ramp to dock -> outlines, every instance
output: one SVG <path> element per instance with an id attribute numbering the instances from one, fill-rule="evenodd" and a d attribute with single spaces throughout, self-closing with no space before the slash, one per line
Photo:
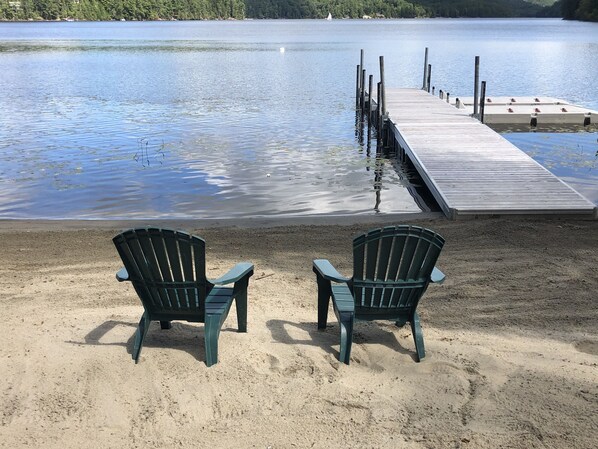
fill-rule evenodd
<path id="1" fill-rule="evenodd" d="M 416 89 L 392 89 L 386 88 L 386 109 L 392 134 L 411 160 L 446 215 L 453 219 L 467 215 L 523 214 L 596 215 L 596 206 L 511 143 L 467 113 L 422 90 Z"/>

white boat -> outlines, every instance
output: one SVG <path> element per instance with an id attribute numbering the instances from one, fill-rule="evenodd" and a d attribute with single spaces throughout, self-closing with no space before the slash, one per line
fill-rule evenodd
<path id="1" fill-rule="evenodd" d="M 326 18 L 326 20 L 330 21 L 331 19 L 332 21 L 332 16 L 330 12 Z"/>

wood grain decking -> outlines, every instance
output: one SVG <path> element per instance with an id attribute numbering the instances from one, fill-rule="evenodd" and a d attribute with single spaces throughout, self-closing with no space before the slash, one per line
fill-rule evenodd
<path id="1" fill-rule="evenodd" d="M 414 89 L 386 89 L 386 107 L 389 118 L 391 131 L 400 145 L 404 149 L 446 215 L 452 219 L 464 215 L 523 214 L 560 214 L 591 215 L 596 214 L 596 206 L 497 133 L 459 109 L 422 90 Z"/>

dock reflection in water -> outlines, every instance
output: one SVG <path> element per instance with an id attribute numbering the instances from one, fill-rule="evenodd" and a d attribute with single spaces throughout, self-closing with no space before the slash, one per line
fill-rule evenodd
<path id="1" fill-rule="evenodd" d="M 409 173 L 409 167 L 396 160 L 392 152 L 377 149 L 375 140 L 352 136 L 350 112 L 330 122 L 332 136 L 342 136 L 334 146 L 324 134 L 327 128 L 315 129 L 310 127 L 311 117 L 304 123 L 295 117 L 296 135 L 287 133 L 290 118 L 279 118 L 276 128 L 265 127 L 260 111 L 233 113 L 234 122 L 223 126 L 231 117 L 230 113 L 218 113 L 203 117 L 196 123 L 188 117 L 188 110 L 176 114 L 168 105 L 149 114 L 146 106 L 118 105 L 117 109 L 130 109 L 129 119 L 117 124 L 109 107 L 95 108 L 87 101 L 61 103 L 61 114 L 46 115 L 37 123 L 31 123 L 27 133 L 21 133 L 19 139 L 0 142 L 0 218 L 102 219 L 151 218 L 208 218 L 329 214 L 366 214 L 408 212 L 419 212 L 423 203 L 412 196 L 416 179 Z M 18 127 L 21 118 L 13 114 L 3 120 L 7 126 Z M 96 120 L 89 120 L 89 114 L 102 115 Z M 141 129 L 147 129 L 147 134 L 138 138 Z M 95 122 L 96 128 L 85 126 Z M 56 104 L 45 108 L 55 110 Z M 127 115 L 120 111 L 116 117 Z"/>
<path id="2" fill-rule="evenodd" d="M 414 166 L 406 155 L 396 147 L 396 141 L 392 139 L 392 145 L 384 141 L 383 136 L 372 122 L 368 121 L 367 114 L 365 116 L 358 110 L 355 116 L 355 135 L 360 146 L 364 149 L 367 161 L 366 170 L 374 172 L 374 180 L 373 187 L 375 194 L 374 211 L 380 212 L 382 200 L 382 192 L 384 188 L 385 171 L 389 169 L 398 177 L 398 181 L 409 193 L 420 210 L 425 212 L 441 210 Z"/>

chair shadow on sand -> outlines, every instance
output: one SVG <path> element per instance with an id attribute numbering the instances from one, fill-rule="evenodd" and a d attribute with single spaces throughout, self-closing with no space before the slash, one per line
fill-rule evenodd
<path id="1" fill-rule="evenodd" d="M 337 322 L 329 323 L 325 330 L 317 330 L 317 322 L 293 322 L 286 320 L 273 319 L 265 322 L 275 342 L 290 345 L 316 346 L 338 359 L 339 350 L 334 348 L 339 346 L 339 327 Z M 165 330 L 161 329 L 159 322 L 152 322 L 144 344 L 145 348 L 159 348 L 185 351 L 199 361 L 205 361 L 205 350 L 203 342 L 203 326 L 174 321 L 171 329 Z M 79 345 L 83 344 L 94 346 L 120 346 L 125 348 L 128 355 L 132 355 L 137 323 L 117 320 L 108 320 L 93 329 L 84 336 L 84 342 L 71 340 L 66 343 Z M 415 352 L 403 347 L 395 335 L 396 329 L 389 329 L 394 325 L 383 323 L 359 322 L 353 334 L 353 343 L 358 344 L 372 344 L 383 345 L 394 351 L 410 356 L 415 361 Z M 131 333 L 127 340 L 103 342 L 107 335 L 120 327 L 126 327 L 131 329 Z M 307 338 L 297 338 L 292 336 L 292 328 L 306 335 Z M 237 332 L 234 327 L 224 327 L 221 332 Z"/>
<path id="2" fill-rule="evenodd" d="M 147 335 L 144 341 L 144 348 L 160 348 L 185 351 L 202 363 L 206 360 L 203 325 L 199 324 L 195 326 L 185 322 L 173 321 L 171 329 L 164 330 L 160 328 L 160 322 L 152 322 Z M 125 347 L 128 354 L 132 356 L 135 337 L 135 332 L 137 328 L 137 323 L 117 320 L 108 320 L 89 332 L 84 337 L 84 342 L 71 340 L 66 343 L 81 345 L 82 344 L 94 346 L 120 346 Z M 102 342 L 101 340 L 120 327 L 126 327 L 131 328 L 131 334 L 126 341 L 118 342 Z M 237 333 L 236 329 L 224 327 L 221 332 L 232 332 Z"/>
<path id="3" fill-rule="evenodd" d="M 317 330 L 317 322 L 293 322 L 285 320 L 272 319 L 265 323 L 271 333 L 273 340 L 279 343 L 293 345 L 316 346 L 322 348 L 324 352 L 331 354 L 338 360 L 341 351 L 333 347 L 339 347 L 340 340 L 339 333 L 339 326 L 337 322 L 329 322 L 325 330 Z M 385 346 L 392 350 L 409 356 L 416 362 L 416 351 L 404 348 L 399 341 L 395 333 L 398 329 L 393 325 L 380 322 L 358 322 L 353 333 L 353 344 L 380 345 Z M 308 338 L 296 338 L 291 335 L 288 328 L 294 328 L 302 333 L 307 334 Z"/>

